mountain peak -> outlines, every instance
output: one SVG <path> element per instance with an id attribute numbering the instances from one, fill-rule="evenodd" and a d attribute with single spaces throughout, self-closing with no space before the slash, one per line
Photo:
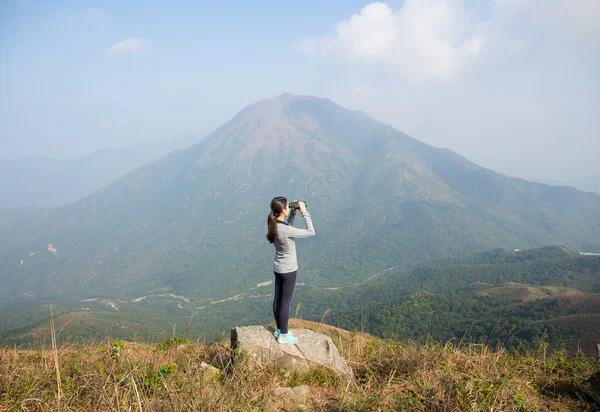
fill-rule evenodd
<path id="1" fill-rule="evenodd" d="M 309 101 L 316 102 L 322 101 L 321 102 L 329 101 L 328 99 L 318 98 L 313 96 L 297 95 L 285 92 L 276 96 L 276 97 L 264 99 L 257 102 L 248 106 L 247 108 L 252 108 L 277 107 L 282 108 L 294 103 L 299 102 L 305 102 Z"/>
<path id="2" fill-rule="evenodd" d="M 285 92 L 281 94 L 272 99 L 273 100 L 283 101 L 287 101 L 295 99 L 302 96 L 297 96 L 287 92 Z"/>
<path id="3" fill-rule="evenodd" d="M 284 102 L 296 100 L 321 100 L 325 101 L 330 99 L 323 98 L 319 98 L 314 96 L 306 95 L 296 95 L 286 92 L 285 92 L 269 100 L 285 101 Z"/>
<path id="4" fill-rule="evenodd" d="M 9 215 L 0 217 L 0 278 L 0 301 L 28 299 L 33 292 L 36 299 L 67 296 L 80 299 L 98 296 L 134 298 L 156 291 L 185 292 L 203 299 L 221 297 L 232 291 L 249 290 L 265 278 L 265 261 L 261 256 L 268 247 L 262 235 L 269 201 L 277 193 L 308 201 L 321 229 L 318 241 L 306 243 L 306 280 L 316 285 L 359 283 L 367 272 L 483 249 L 563 243 L 577 249 L 593 252 L 600 250 L 600 200 L 587 194 L 510 179 L 479 167 L 450 152 L 438 150 L 358 112 L 347 110 L 328 99 L 285 94 L 250 105 L 200 143 L 136 170 L 82 200 L 34 218 Z M 54 244 L 60 256 L 46 247 Z"/>

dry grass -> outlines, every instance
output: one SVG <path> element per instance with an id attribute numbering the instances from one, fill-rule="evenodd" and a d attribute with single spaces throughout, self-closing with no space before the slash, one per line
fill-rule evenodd
<path id="1" fill-rule="evenodd" d="M 600 368 L 599 363 L 581 358 L 568 361 L 564 353 L 548 355 L 542 345 L 537 352 L 514 356 L 479 345 L 456 347 L 451 343 L 421 345 L 380 340 L 365 334 L 349 332 L 319 323 L 291 319 L 291 328 L 305 327 L 330 336 L 355 373 L 356 381 L 350 382 L 324 369 L 316 369 L 308 373 L 285 374 L 275 368 L 249 369 L 243 361 L 232 366 L 228 339 L 207 345 L 174 341 L 162 346 L 108 340 L 79 346 L 62 346 L 54 354 L 51 348 L 24 351 L 13 348 L 0 349 L 0 410 L 31 411 L 77 410 L 136 411 L 241 410 L 278 410 L 286 405 L 286 400 L 277 398 L 271 390 L 279 386 L 310 385 L 308 410 L 378 411 L 383 410 L 485 411 L 513 410 L 532 411 L 596 411 L 600 409 L 588 402 L 578 388 L 579 384 Z M 213 375 L 200 366 L 203 361 L 224 371 L 219 376 Z M 61 395 L 57 383 L 57 370 L 60 375 Z"/>

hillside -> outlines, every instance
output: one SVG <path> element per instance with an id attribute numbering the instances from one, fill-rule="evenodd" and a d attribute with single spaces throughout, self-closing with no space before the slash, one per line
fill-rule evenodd
<path id="1" fill-rule="evenodd" d="M 553 246 L 519 251 L 500 249 L 457 256 L 453 258 L 442 259 L 403 266 L 380 272 L 375 276 L 370 276 L 357 284 L 337 284 L 335 290 L 326 290 L 309 286 L 315 299 L 310 302 L 316 304 L 320 301 L 335 302 L 336 296 L 346 302 L 393 301 L 407 294 L 425 292 L 439 294 L 455 292 L 480 283 L 492 285 L 513 282 L 535 286 L 550 286 L 572 288 L 585 293 L 600 293 L 600 257 L 584 255 L 564 247 Z"/>
<path id="2" fill-rule="evenodd" d="M 270 199 L 279 194 L 307 200 L 318 236 L 298 245 L 303 277 L 310 285 L 327 286 L 360 282 L 368 274 L 403 265 L 499 247 L 522 248 L 561 243 L 577 250 L 600 251 L 600 195 L 509 178 L 476 165 L 448 150 L 433 148 L 359 112 L 349 111 L 328 100 L 287 94 L 250 105 L 200 143 L 188 149 L 175 152 L 122 177 L 106 187 L 73 204 L 50 211 L 42 217 L 0 233 L 0 298 L 5 304 L 45 300 L 70 301 L 92 298 L 129 300 L 168 292 L 194 300 L 215 301 L 234 296 L 270 279 L 273 248 L 264 240 L 265 220 Z"/>
<path id="3" fill-rule="evenodd" d="M 533 351 L 524 351 L 514 355 L 494 351 L 485 345 L 464 345 L 430 342 L 426 345 L 379 339 L 367 334 L 350 332 L 319 323 L 291 320 L 291 328 L 307 328 L 329 336 L 353 370 L 355 378 L 354 384 L 320 367 L 307 372 L 284 373 L 272 367 L 250 368 L 243 362 L 231 364 L 229 339 L 220 340 L 210 345 L 203 344 L 202 337 L 186 335 L 157 344 L 147 344 L 107 339 L 78 346 L 64 345 L 55 352 L 40 347 L 33 351 L 6 348 L 0 351 L 0 410 L 30 408 L 43 411 L 58 410 L 224 410 L 278 410 L 292 407 L 291 399 L 283 400 L 274 390 L 279 387 L 309 386 L 304 403 L 305 409 L 327 411 L 350 410 L 454 410 L 469 411 L 492 410 L 532 410 L 599 411 L 598 407 L 585 398 L 578 386 L 599 367 L 594 361 L 581 357 L 569 362 L 561 353 L 547 355 L 543 345 Z M 218 369 L 212 371 L 200 366 L 203 361 Z M 60 396 L 57 384 L 57 374 L 60 378 Z"/>
<path id="4" fill-rule="evenodd" d="M 138 145 L 121 149 L 110 149 L 98 150 L 82 158 L 66 159 L 57 159 L 38 157 L 28 157 L 21 159 L 0 159 L 0 209 L 18 208 L 53 207 L 65 205 L 76 201 L 109 184 L 116 179 L 146 163 L 157 160 L 175 150 L 184 149 L 200 141 L 202 137 L 194 136 L 181 136 L 160 140 L 151 140 Z"/>
<path id="5" fill-rule="evenodd" d="M 381 337 L 425 341 L 430 338 L 443 341 L 454 339 L 500 345 L 513 352 L 520 346 L 534 348 L 543 337 L 554 351 L 564 345 L 569 356 L 574 356 L 580 348 L 589 356 L 595 355 L 595 344 L 600 342 L 600 333 L 594 323 L 600 315 L 600 257 L 584 256 L 563 247 L 548 247 L 521 251 L 496 250 L 425 263 L 421 266 L 388 271 L 357 285 L 328 289 L 299 281 L 292 302 L 292 317 L 322 321 L 351 330 L 362 330 Z M 108 335 L 123 339 L 165 340 L 175 329 L 203 335 L 210 341 L 221 337 L 232 322 L 241 325 L 269 322 L 272 317 L 272 284 L 265 282 L 221 301 L 189 300 L 184 297 L 166 293 L 159 293 L 134 300 L 96 299 L 75 302 L 53 303 L 58 327 L 65 325 L 62 335 L 72 341 L 83 342 L 90 338 L 102 338 Z M 34 345 L 48 334 L 49 302 L 32 302 L 24 305 L 0 309 L 0 329 L 4 331 L 0 344 Z"/>
<path id="6" fill-rule="evenodd" d="M 419 268 L 398 273 L 387 273 L 386 277 L 374 280 L 369 284 L 332 294 L 326 298 L 313 290 L 303 298 L 306 305 L 322 311 L 325 305 L 317 303 L 326 300 L 326 306 L 337 309 L 336 323 L 345 328 L 369 331 L 378 336 L 425 340 L 428 336 L 440 340 L 457 339 L 494 344 L 513 350 L 521 345 L 532 347 L 543 338 L 555 349 L 565 345 L 571 356 L 581 349 L 590 356 L 596 355 L 596 345 L 600 340 L 600 332 L 595 325 L 600 319 L 600 257 L 581 255 L 560 246 L 518 252 L 498 250 L 425 264 Z"/>
<path id="7" fill-rule="evenodd" d="M 553 351 L 564 345 L 571 357 L 580 349 L 588 356 L 596 355 L 596 346 L 600 339 L 600 332 L 597 327 L 600 317 L 600 294 L 584 294 L 563 290 L 556 295 L 545 295 L 545 289 L 526 285 L 502 284 L 473 293 L 464 291 L 445 294 L 422 293 L 409 295 L 395 302 L 370 304 L 363 309 L 339 316 L 337 322 L 342 327 L 358 327 L 363 321 L 366 330 L 379 336 L 408 338 L 423 341 L 429 337 L 442 340 L 455 339 L 486 343 L 513 351 L 520 346 L 535 347 L 542 339 L 547 341 Z M 494 289 L 502 289 L 499 295 L 494 295 Z"/>

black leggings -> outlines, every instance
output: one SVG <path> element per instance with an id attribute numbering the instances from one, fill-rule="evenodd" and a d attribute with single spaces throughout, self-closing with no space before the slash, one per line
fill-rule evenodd
<path id="1" fill-rule="evenodd" d="M 290 272 L 282 274 L 275 272 L 275 291 L 273 305 L 273 311 L 277 327 L 283 335 L 288 333 L 288 324 L 290 305 L 296 282 L 296 277 L 297 271 Z"/>

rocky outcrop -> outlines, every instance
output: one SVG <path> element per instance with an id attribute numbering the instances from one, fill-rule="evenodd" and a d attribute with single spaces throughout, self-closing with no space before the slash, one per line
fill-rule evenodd
<path id="1" fill-rule="evenodd" d="M 582 390 L 596 402 L 596 403 L 600 404 L 600 372 L 597 372 L 589 377 L 581 386 Z"/>
<path id="2" fill-rule="evenodd" d="M 308 402 L 309 387 L 306 385 L 302 385 L 293 388 L 283 387 L 279 387 L 274 390 L 273 393 L 275 396 L 286 400 L 287 405 L 283 409 L 288 412 L 297 411 L 301 411 L 308 410 L 307 402 Z"/>
<path id="3" fill-rule="evenodd" d="M 221 379 L 222 373 L 219 369 L 202 361 L 199 367 L 204 371 L 203 375 L 204 383 L 219 383 L 220 379 Z"/>
<path id="4" fill-rule="evenodd" d="M 294 370 L 307 371 L 316 366 L 323 366 L 352 379 L 352 372 L 338 352 L 337 348 L 330 337 L 307 329 L 294 329 L 293 333 L 300 341 L 296 344 L 279 344 L 270 330 L 263 326 L 232 327 L 231 334 L 231 346 L 238 352 L 242 351 L 246 353 L 251 364 L 260 365 L 275 365 L 287 370 Z"/>

